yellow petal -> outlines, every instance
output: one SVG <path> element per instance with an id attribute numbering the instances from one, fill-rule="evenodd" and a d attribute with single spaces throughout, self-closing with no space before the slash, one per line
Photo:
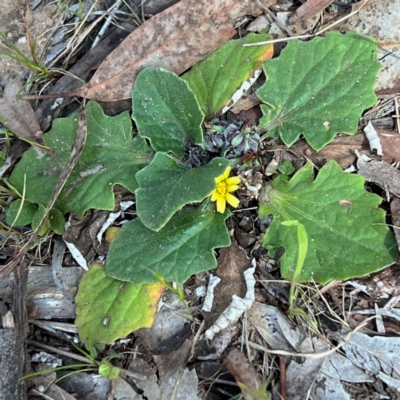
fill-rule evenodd
<path id="1" fill-rule="evenodd" d="M 217 212 L 222 213 L 226 212 L 225 211 L 226 206 L 226 202 L 224 198 L 220 196 L 221 197 L 218 197 L 216 205 L 217 205 Z"/>
<path id="2" fill-rule="evenodd" d="M 240 202 L 236 197 L 228 193 L 226 196 L 226 200 L 232 207 L 237 208 Z"/>
<path id="3" fill-rule="evenodd" d="M 216 201 L 218 197 L 218 194 L 216 190 L 214 190 L 211 194 L 211 201 Z"/>
<path id="4" fill-rule="evenodd" d="M 226 182 L 228 186 L 233 185 L 238 185 L 241 181 L 239 177 L 231 177 L 226 180 Z"/>
<path id="5" fill-rule="evenodd" d="M 232 168 L 229 166 L 228 166 L 223 175 L 224 180 L 228 179 Z"/>
<path id="6" fill-rule="evenodd" d="M 217 185 L 223 181 L 224 179 L 224 175 L 222 175 L 220 176 L 216 178 L 215 177 L 215 181 Z"/>
<path id="7" fill-rule="evenodd" d="M 228 192 L 232 192 L 238 190 L 239 188 L 239 186 L 237 185 L 231 185 L 229 186 L 228 186 L 227 190 Z"/>

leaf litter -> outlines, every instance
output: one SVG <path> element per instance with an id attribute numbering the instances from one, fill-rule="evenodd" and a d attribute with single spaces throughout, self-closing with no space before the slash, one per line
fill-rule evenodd
<path id="1" fill-rule="evenodd" d="M 280 338 L 279 344 L 270 341 L 263 336 L 264 340 L 268 343 L 269 347 L 262 350 L 259 349 L 247 339 L 242 342 L 247 345 L 248 351 L 244 350 L 238 357 L 242 357 L 245 353 L 254 364 L 256 358 L 255 354 L 267 356 L 271 350 L 278 352 L 284 350 L 293 354 L 291 360 L 288 354 L 282 354 L 286 357 L 289 364 L 286 370 L 282 368 L 281 372 L 285 371 L 287 381 L 286 384 L 289 389 L 286 395 L 289 398 L 305 398 L 306 394 L 310 390 L 314 398 L 348 398 L 348 387 L 345 382 L 349 382 L 349 376 L 359 379 L 352 381 L 357 383 L 366 382 L 384 382 L 390 390 L 398 391 L 398 377 L 388 372 L 385 366 L 380 369 L 371 369 L 368 365 L 358 361 L 360 359 L 364 360 L 369 359 L 373 365 L 381 363 L 385 365 L 392 365 L 395 371 L 397 369 L 396 360 L 382 359 L 380 355 L 375 359 L 374 353 L 388 346 L 389 350 L 394 348 L 397 344 L 387 338 L 383 338 L 379 344 L 376 340 L 372 343 L 368 342 L 365 346 L 371 354 L 363 353 L 360 348 L 356 349 L 355 346 L 364 346 L 357 343 L 351 348 L 352 340 L 352 336 L 348 337 L 346 332 L 340 337 L 332 339 L 334 330 L 329 332 L 329 328 L 323 327 L 324 334 L 334 342 L 342 344 L 345 338 L 350 345 L 346 347 L 343 345 L 346 357 L 340 355 L 334 352 L 327 354 L 333 345 L 328 346 L 326 340 L 322 341 L 314 337 L 311 339 L 304 339 L 304 332 L 301 334 L 297 332 L 304 329 L 304 323 L 293 324 L 290 320 L 284 330 L 281 329 L 277 330 L 276 336 Z M 161 389 L 168 390 L 168 395 L 172 395 L 169 388 L 174 386 L 175 382 L 180 382 L 176 389 L 175 393 L 180 393 L 187 398 L 192 398 L 192 392 L 189 393 L 189 388 L 197 388 L 197 383 L 196 370 L 198 375 L 200 374 L 200 369 L 189 371 L 186 367 L 187 361 L 193 353 L 199 355 L 201 346 L 207 350 L 207 344 L 199 338 L 192 342 L 195 338 L 188 336 L 188 339 L 184 339 L 180 347 L 174 349 L 174 358 L 171 353 L 162 361 L 154 356 L 153 360 L 159 369 L 162 384 L 160 388 L 157 387 L 156 378 L 153 373 L 152 384 L 142 386 L 138 385 L 149 398 L 164 398 Z M 253 234 L 259 237 L 260 230 L 254 229 L 254 226 L 246 226 L 246 219 L 254 220 L 254 217 L 247 211 L 241 211 L 233 217 L 237 225 L 235 229 L 240 229 L 249 234 Z M 304 300 L 304 306 L 307 307 L 311 304 L 315 306 L 317 310 L 326 310 L 322 313 L 329 315 L 329 311 L 323 304 L 323 298 L 316 288 L 314 296 Z M 200 299 L 195 297 L 195 291 L 202 286 L 201 276 L 197 278 L 198 282 L 191 282 L 186 285 L 186 295 L 192 300 L 194 305 Z M 392 185 L 382 184 L 379 183 L 380 174 L 379 169 L 374 169 L 378 178 L 368 179 L 372 182 L 376 182 L 390 193 L 396 194 L 397 190 Z M 248 395 L 247 389 L 251 388 L 251 381 L 260 381 L 260 377 L 255 374 L 259 373 L 255 370 L 250 373 L 250 381 L 243 382 L 247 387 L 242 389 L 244 396 Z M 257 265 L 258 268 L 264 268 L 273 273 L 273 264 L 268 263 L 268 260 L 262 252 L 259 254 L 260 260 L 265 260 L 265 262 Z M 271 321 L 264 324 L 264 331 L 260 327 L 263 323 L 260 317 L 258 322 L 254 322 L 255 328 L 258 332 L 267 332 L 271 331 Z M 288 318 L 277 307 L 272 315 L 272 319 L 281 321 Z M 244 317 L 242 323 L 243 335 L 246 335 L 250 330 L 254 336 L 254 333 L 249 325 L 246 325 L 246 317 Z M 105 87 L 93 80 L 94 84 L 93 89 L 94 96 Z M 159 329 L 161 332 L 161 326 L 170 318 L 164 314 L 159 325 L 155 324 L 153 331 Z M 173 332 L 166 331 L 164 338 L 158 337 L 158 344 L 163 343 L 171 336 Z M 277 148 L 274 156 L 282 162 L 282 150 Z M 303 369 L 299 370 L 299 365 L 298 360 L 303 355 L 308 362 L 302 362 Z M 263 301 L 267 301 L 265 293 L 259 292 L 255 294 L 263 298 Z M 289 338 L 290 346 L 283 346 L 285 336 Z M 144 330 L 141 335 L 144 342 L 149 331 Z M 260 304 L 256 302 L 251 309 L 247 312 L 249 317 L 253 309 Z M 148 364 L 144 362 L 141 366 L 142 370 L 148 369 Z M 341 321 L 335 320 L 336 327 L 343 323 Z M 263 159 L 264 167 L 267 162 L 267 156 Z M 216 361 L 214 366 L 221 367 L 220 363 Z M 336 376 L 333 371 L 338 371 L 342 373 Z M 315 360 L 308 355 L 316 354 Z M 339 301 L 345 302 L 348 297 L 345 297 Z M 193 393 L 193 398 L 197 398 L 197 393 Z M 357 390 L 357 387 L 353 385 L 352 390 Z M 386 320 L 386 326 L 389 327 L 389 321 Z M 148 347 L 155 348 L 155 343 Z M 132 89 L 131 80 L 128 86 Z M 340 312 L 336 309 L 333 315 Z M 175 328 L 182 325 L 176 323 Z M 257 251 L 256 245 L 252 251 Z M 197 347 L 199 353 L 193 350 Z M 176 363 L 175 367 L 171 368 L 174 362 Z M 341 157 L 340 150 L 337 157 Z M 114 53 L 113 57 L 115 62 L 116 57 Z M 373 376 L 366 375 L 365 371 Z M 221 256 L 218 261 L 222 263 Z M 263 310 L 263 315 L 265 315 L 266 310 Z M 345 144 L 350 148 L 351 144 Z M 393 171 L 397 170 L 393 167 L 391 167 Z M 345 148 L 340 145 L 339 149 Z M 388 171 L 389 177 L 392 172 Z M 361 167 L 359 173 L 363 172 Z M 210 371 L 212 363 L 209 364 Z M 245 264 L 244 260 L 240 264 Z M 220 340 L 224 340 L 222 335 Z M 311 153 L 313 150 L 308 148 Z M 354 333 L 354 339 L 357 337 Z M 353 353 L 353 357 L 349 356 Z M 385 353 L 388 352 L 386 348 Z"/>
<path id="2" fill-rule="evenodd" d="M 236 34 L 236 30 L 232 26 L 239 17 L 248 14 L 256 15 L 262 13 L 262 7 L 254 1 L 246 0 L 239 2 L 232 0 L 225 0 L 217 2 L 190 0 L 183 0 L 150 19 L 129 35 L 102 63 L 88 84 L 71 92 L 61 94 L 57 97 L 70 96 L 79 96 L 107 102 L 129 99 L 135 78 L 142 69 L 148 67 L 162 67 L 179 75 Z M 264 7 L 274 4 L 274 0 L 269 0 Z"/>

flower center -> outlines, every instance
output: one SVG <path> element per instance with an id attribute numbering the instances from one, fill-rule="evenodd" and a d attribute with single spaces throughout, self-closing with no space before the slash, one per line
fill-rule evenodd
<path id="1" fill-rule="evenodd" d="M 224 182 L 220 182 L 217 187 L 216 190 L 218 194 L 219 195 L 225 197 L 228 191 L 228 187 L 226 183 Z"/>

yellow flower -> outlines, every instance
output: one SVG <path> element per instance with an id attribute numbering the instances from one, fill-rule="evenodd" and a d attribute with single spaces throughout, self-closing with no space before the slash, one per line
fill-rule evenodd
<path id="1" fill-rule="evenodd" d="M 226 212 L 225 211 L 227 201 L 233 208 L 237 208 L 239 204 L 239 199 L 238 199 L 230 193 L 239 189 L 240 177 L 234 177 L 228 178 L 231 171 L 231 167 L 228 167 L 223 174 L 215 179 L 217 186 L 211 194 L 211 201 L 216 201 L 217 212 L 222 213 Z"/>

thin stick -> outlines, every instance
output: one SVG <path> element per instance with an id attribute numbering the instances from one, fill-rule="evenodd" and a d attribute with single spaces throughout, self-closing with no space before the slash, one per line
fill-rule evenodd
<path id="1" fill-rule="evenodd" d="M 96 37 L 92 44 L 91 48 L 95 47 L 100 41 L 102 39 L 105 32 L 108 28 L 112 21 L 112 16 L 110 13 L 106 18 L 106 20 L 104 24 L 99 32 Z M 114 11 L 119 9 L 119 8 L 121 5 L 121 0 L 118 0 L 116 4 L 112 7 L 114 7 Z"/>
<path id="2" fill-rule="evenodd" d="M 286 400 L 287 396 L 286 383 L 286 364 L 285 359 L 283 356 L 279 356 L 280 376 L 280 388 L 281 398 L 282 400 Z"/>
<path id="3" fill-rule="evenodd" d="M 27 340 L 27 344 L 31 345 L 59 354 L 84 363 L 93 364 L 93 361 L 85 357 L 66 351 L 47 345 L 31 340 Z"/>
<path id="4" fill-rule="evenodd" d="M 306 39 L 311 37 L 315 37 L 320 35 L 324 32 L 328 30 L 347 19 L 348 19 L 359 12 L 365 5 L 368 1 L 369 0 L 364 0 L 363 2 L 358 9 L 343 17 L 324 28 L 313 34 L 309 34 L 301 35 L 293 37 L 289 37 L 271 40 L 261 42 L 245 44 L 243 45 L 244 47 L 257 46 L 282 42 L 285 42 L 297 39 Z"/>
<path id="5" fill-rule="evenodd" d="M 366 326 L 368 322 L 376 318 L 375 314 L 374 316 L 370 317 L 365 320 L 346 336 L 338 345 L 327 351 L 322 352 L 308 353 L 300 353 L 290 352 L 282 350 L 272 350 L 264 346 L 249 341 L 249 345 L 254 348 L 265 352 L 271 354 L 296 357 L 301 357 L 313 359 L 318 359 L 329 356 L 341 348 L 344 344 L 348 343 L 348 342 L 355 333 Z"/>
<path id="6" fill-rule="evenodd" d="M 396 119 L 396 122 L 397 132 L 400 133 L 400 117 L 399 113 L 397 97 L 394 98 L 395 108 L 395 115 L 396 116 L 392 117 Z"/>

